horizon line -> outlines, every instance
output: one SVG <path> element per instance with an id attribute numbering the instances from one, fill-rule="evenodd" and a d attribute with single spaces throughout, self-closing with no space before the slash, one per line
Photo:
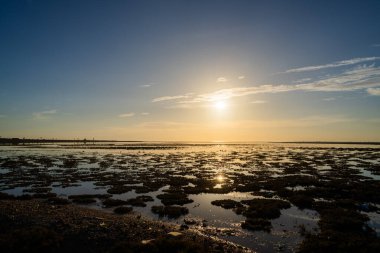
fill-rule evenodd
<path id="1" fill-rule="evenodd" d="M 30 138 L 8 137 L 0 137 L 0 144 L 29 143 L 42 143 L 40 142 L 49 143 L 60 143 L 68 142 L 81 143 L 87 143 L 112 142 L 126 142 L 133 143 L 131 142 L 146 143 L 150 143 L 154 142 L 161 143 L 206 143 L 225 144 L 264 143 L 269 143 L 298 144 L 359 144 L 363 144 L 380 145 L 380 141 L 341 141 L 343 140 L 335 141 L 314 140 L 294 141 L 232 141 L 216 141 L 218 140 L 210 141 L 195 141 L 173 140 L 168 140 L 164 141 L 160 140 L 113 140 L 101 139 L 73 138 L 68 139 L 60 138 Z"/>

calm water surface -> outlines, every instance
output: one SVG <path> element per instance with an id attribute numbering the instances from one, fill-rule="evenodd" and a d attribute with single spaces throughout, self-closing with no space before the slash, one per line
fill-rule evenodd
<path id="1" fill-rule="evenodd" d="M 126 200 L 142 195 L 152 196 L 154 201 L 146 203 L 147 207 L 133 207 L 135 212 L 154 219 L 162 219 L 182 225 L 184 218 L 195 220 L 197 224 L 189 227 L 204 233 L 231 241 L 261 252 L 294 252 L 303 238 L 300 233 L 300 226 L 313 233 L 318 233 L 319 212 L 308 209 L 300 209 L 293 205 L 287 209 L 283 209 L 279 218 L 271 220 L 272 228 L 270 232 L 245 230 L 241 228 L 241 223 L 247 218 L 237 214 L 231 209 L 226 209 L 210 204 L 215 200 L 229 199 L 239 201 L 257 198 L 281 198 L 268 190 L 250 191 L 243 187 L 256 182 L 262 183 L 277 178 L 285 178 L 292 175 L 310 176 L 322 180 L 327 180 L 331 177 L 340 177 L 336 167 L 348 169 L 359 180 L 380 180 L 380 175 L 369 168 L 380 165 L 380 149 L 375 146 L 352 145 L 292 144 L 173 144 L 152 143 L 148 144 L 131 143 L 118 145 L 99 144 L 82 146 L 77 145 L 9 146 L 0 147 L 0 191 L 15 195 L 21 195 L 39 188 L 47 188 L 48 192 L 56 193 L 60 197 L 66 198 L 71 195 L 86 194 L 106 194 L 109 189 L 118 185 L 130 186 L 131 190 L 118 194 L 113 194 L 112 198 Z M 189 209 L 189 214 L 176 219 L 160 218 L 151 212 L 151 206 L 163 204 L 156 196 L 171 190 L 186 191 L 192 187 L 197 188 L 200 178 L 208 183 L 201 192 L 186 195 L 194 202 L 183 205 Z M 368 213 L 371 227 L 380 233 L 380 220 L 378 212 Z M 286 190 L 300 192 L 310 190 L 314 185 L 294 185 L 286 186 Z M 86 206 L 112 213 L 113 208 L 103 208 L 101 200 L 97 198 L 97 202 Z M 316 198 L 315 201 L 328 201 Z M 151 183 L 156 181 L 155 188 Z"/>

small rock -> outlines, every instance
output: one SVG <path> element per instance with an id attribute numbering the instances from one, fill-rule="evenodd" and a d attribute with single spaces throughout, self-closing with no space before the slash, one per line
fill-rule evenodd
<path id="1" fill-rule="evenodd" d="M 182 233 L 174 231 L 170 232 L 167 234 L 175 237 L 182 236 Z"/>
<path id="2" fill-rule="evenodd" d="M 140 242 L 144 245 L 151 243 L 151 242 L 155 240 L 153 239 L 149 239 L 151 240 L 143 240 Z"/>

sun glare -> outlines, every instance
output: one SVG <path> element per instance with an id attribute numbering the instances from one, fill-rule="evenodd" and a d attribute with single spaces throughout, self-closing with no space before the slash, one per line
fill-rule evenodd
<path id="1" fill-rule="evenodd" d="M 219 182 L 223 182 L 225 179 L 226 178 L 222 175 L 218 175 L 214 178 Z"/>
<path id="2" fill-rule="evenodd" d="M 226 108 L 227 106 L 226 102 L 224 101 L 217 101 L 214 103 L 214 107 L 217 109 L 222 110 Z"/>

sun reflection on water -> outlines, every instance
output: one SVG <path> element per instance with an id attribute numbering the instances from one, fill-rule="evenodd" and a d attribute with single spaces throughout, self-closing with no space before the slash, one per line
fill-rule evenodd
<path id="1" fill-rule="evenodd" d="M 216 181 L 221 182 L 221 183 L 225 181 L 227 179 L 222 175 L 220 174 L 215 177 Z"/>

